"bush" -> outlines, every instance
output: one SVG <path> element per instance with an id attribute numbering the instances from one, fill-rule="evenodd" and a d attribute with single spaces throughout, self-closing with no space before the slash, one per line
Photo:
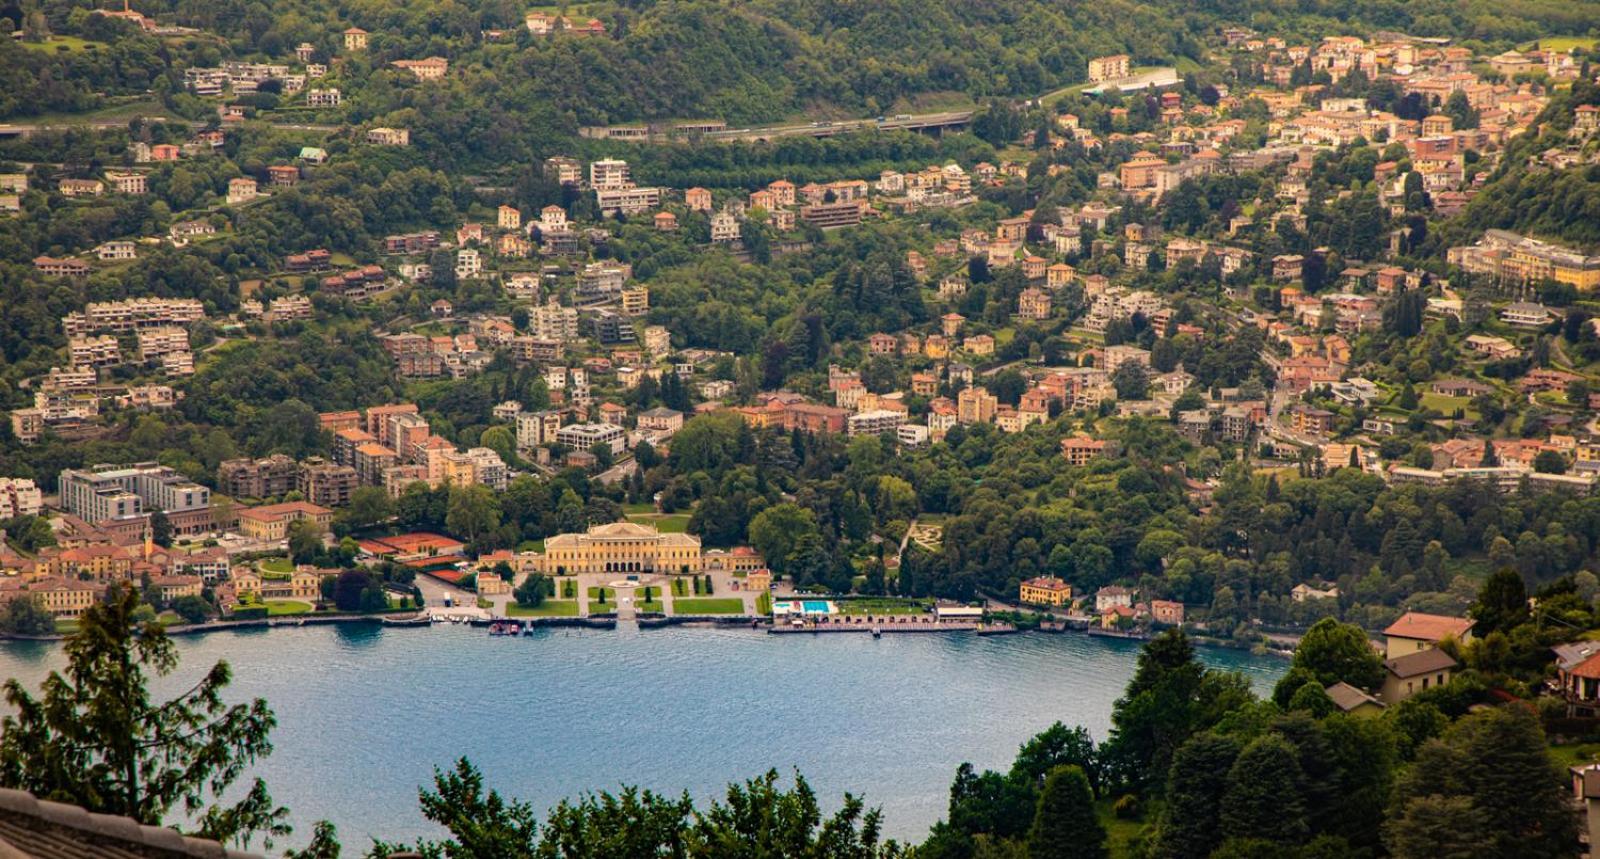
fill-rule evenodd
<path id="1" fill-rule="evenodd" d="M 263 619 L 268 616 L 268 609 L 263 605 L 256 605 L 242 606 L 242 605 L 235 608 L 231 615 L 232 619 L 239 620 L 248 620 Z"/>
<path id="2" fill-rule="evenodd" d="M 1142 807 L 1139 798 L 1132 794 L 1127 794 L 1120 797 L 1113 805 L 1113 813 L 1118 819 L 1127 820 L 1137 819 L 1142 814 Z"/>
<path id="3" fill-rule="evenodd" d="M 171 608 L 187 622 L 191 624 L 205 622 L 211 611 L 211 606 L 198 596 L 184 596 L 174 601 Z"/>

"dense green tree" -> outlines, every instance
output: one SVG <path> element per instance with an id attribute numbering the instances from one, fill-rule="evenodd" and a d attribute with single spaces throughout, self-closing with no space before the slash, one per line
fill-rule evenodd
<path id="1" fill-rule="evenodd" d="M 1096 816 L 1088 780 L 1080 768 L 1073 766 L 1062 766 L 1052 770 L 1045 780 L 1027 842 L 1027 859 L 1097 859 L 1108 856 L 1105 831 Z"/>
<path id="2" fill-rule="evenodd" d="M 1382 662 L 1366 634 L 1359 626 L 1342 623 L 1331 618 L 1324 618 L 1312 626 L 1301 639 L 1294 652 L 1292 667 L 1306 670 L 1323 686 L 1344 682 L 1359 688 L 1374 689 L 1382 682 L 1384 675 Z"/>
<path id="3" fill-rule="evenodd" d="M 1230 838 L 1258 838 L 1286 845 L 1298 844 L 1308 833 L 1304 795 L 1304 777 L 1295 748 L 1280 736 L 1268 733 L 1252 741 L 1239 754 L 1228 774 L 1220 805 L 1220 819 L 1223 836 Z"/>
<path id="4" fill-rule="evenodd" d="M 1158 854 L 1171 859 L 1206 859 L 1223 841 L 1221 822 L 1221 801 L 1226 791 L 1229 774 L 1240 752 L 1238 741 L 1231 737 L 1206 732 L 1195 735 L 1178 750 L 1174 757 L 1167 785 L 1166 802 L 1158 825 L 1155 843 Z"/>
<path id="5" fill-rule="evenodd" d="M 1507 632 L 1524 621 L 1528 617 L 1527 594 L 1521 575 L 1513 569 L 1503 568 L 1491 574 L 1479 591 L 1478 597 L 1471 610 L 1471 616 L 1475 619 L 1474 633 L 1480 637 L 1485 637 L 1494 632 Z"/>
<path id="6" fill-rule="evenodd" d="M 554 591 L 553 586 L 549 579 L 540 573 L 530 572 L 515 589 L 513 594 L 516 601 L 519 606 L 530 608 L 541 606 L 547 597 L 552 596 Z"/>
<path id="7" fill-rule="evenodd" d="M 1474 836 L 1480 855 L 1520 859 L 1572 857 L 1579 855 L 1578 817 L 1568 801 L 1569 789 L 1548 755 L 1543 733 L 1536 716 L 1523 706 L 1507 705 L 1468 715 L 1451 727 L 1442 738 L 1427 742 L 1395 787 L 1395 803 L 1384 835 L 1391 850 L 1401 855 L 1413 855 L 1425 836 L 1456 827 Z M 1463 844 L 1455 839 L 1446 839 L 1446 846 Z"/>

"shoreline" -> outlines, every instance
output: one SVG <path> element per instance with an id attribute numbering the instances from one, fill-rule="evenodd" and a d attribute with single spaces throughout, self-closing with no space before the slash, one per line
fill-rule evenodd
<path id="1" fill-rule="evenodd" d="M 423 614 L 397 615 L 332 614 L 317 616 L 297 616 L 240 620 L 219 620 L 196 624 L 166 626 L 167 635 L 189 637 L 229 631 L 344 624 L 371 625 L 393 628 L 432 628 L 436 621 Z M 642 615 L 635 620 L 639 629 L 695 628 L 740 629 L 767 635 L 873 634 L 871 625 L 789 627 L 778 625 L 770 618 L 756 616 L 698 615 L 682 616 Z M 1026 634 L 1060 635 L 1071 631 L 1087 637 L 1147 641 L 1151 635 L 1115 633 L 1063 624 L 1056 627 L 1009 625 L 987 628 L 971 623 L 954 624 L 924 624 L 897 628 L 889 624 L 878 631 L 887 634 L 971 634 L 980 637 Z M 615 613 L 584 617 L 478 618 L 448 622 L 440 625 L 465 625 L 480 628 L 511 622 L 529 631 L 545 628 L 615 630 L 619 624 Z M 1196 644 L 1291 659 L 1292 650 L 1214 637 L 1188 630 L 1189 636 Z M 0 646 L 7 642 L 62 642 L 69 634 L 36 635 L 0 634 Z"/>

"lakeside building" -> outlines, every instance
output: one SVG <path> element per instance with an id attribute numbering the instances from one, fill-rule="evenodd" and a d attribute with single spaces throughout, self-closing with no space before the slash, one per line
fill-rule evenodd
<path id="1" fill-rule="evenodd" d="M 546 540 L 544 552 L 534 563 L 545 574 L 564 574 L 610 572 L 642 572 L 697 573 L 702 569 L 701 541 L 698 537 L 680 533 L 662 533 L 653 527 L 629 522 L 618 522 L 590 527 L 587 532 L 560 534 Z"/>
<path id="2" fill-rule="evenodd" d="M 1057 576 L 1040 576 L 1023 581 L 1019 588 L 1019 601 L 1025 604 L 1058 606 L 1069 605 L 1072 601 L 1072 587 Z"/>

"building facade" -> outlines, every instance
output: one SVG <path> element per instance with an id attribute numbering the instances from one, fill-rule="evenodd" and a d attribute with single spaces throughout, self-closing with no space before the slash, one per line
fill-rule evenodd
<path id="1" fill-rule="evenodd" d="M 699 537 L 678 533 L 662 533 L 651 527 L 629 522 L 620 522 L 592 527 L 585 533 L 562 534 L 547 539 L 544 553 L 536 563 L 545 574 L 562 574 L 608 572 L 626 573 L 631 572 L 696 573 L 702 570 L 701 544 Z"/>

